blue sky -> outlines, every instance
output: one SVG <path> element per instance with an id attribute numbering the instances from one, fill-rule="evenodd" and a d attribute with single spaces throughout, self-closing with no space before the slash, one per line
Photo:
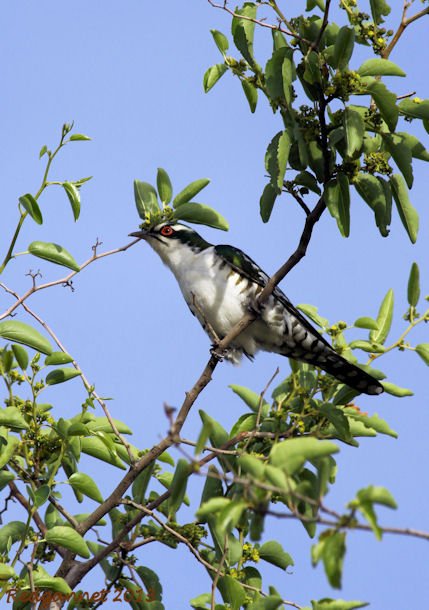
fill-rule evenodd
<path id="1" fill-rule="evenodd" d="M 42 144 L 55 145 L 63 122 L 74 120 L 77 131 L 88 134 L 94 140 L 67 147 L 54 166 L 52 178 L 71 180 L 92 174 L 95 178 L 82 189 L 82 219 L 74 225 L 65 195 L 54 187 L 40 200 L 46 221 L 41 228 L 28 220 L 17 245 L 23 251 L 31 240 L 57 241 L 70 250 L 78 261 L 87 260 L 97 236 L 108 250 L 128 243 L 128 235 L 139 223 L 133 201 L 132 180 L 137 178 L 154 182 L 157 166 L 168 170 L 176 191 L 195 178 L 209 177 L 212 181 L 199 200 L 217 208 L 230 222 L 229 234 L 201 227 L 201 234 L 216 243 L 231 243 L 245 250 L 269 273 L 274 272 L 294 249 L 302 228 L 303 213 L 285 197 L 278 202 L 269 225 L 261 225 L 258 199 L 265 183 L 263 161 L 266 145 L 281 126 L 263 99 L 252 116 L 238 83 L 229 74 L 206 96 L 201 81 L 207 67 L 221 60 L 209 32 L 211 27 L 229 33 L 229 17 L 201 0 L 182 2 L 45 1 L 3 3 L 0 53 L 3 90 L 1 105 L 2 229 L 0 237 L 3 252 L 16 222 L 18 196 L 38 189 L 44 167 L 37 155 Z M 173 278 L 144 243 L 129 251 L 93 264 L 75 280 L 75 292 L 59 287 L 35 296 L 31 305 L 54 329 L 101 395 L 112 397 L 111 413 L 134 427 L 134 444 L 151 447 L 168 429 L 162 403 L 178 406 L 199 375 L 208 357 L 208 340 L 184 303 Z M 423 295 L 429 292 L 427 263 L 428 223 L 426 166 L 417 160 L 412 200 L 420 214 L 419 243 L 411 245 L 395 213 L 389 239 L 380 238 L 368 207 L 360 200 L 353 200 L 351 238 L 344 240 L 327 213 L 317 227 L 307 256 L 281 285 L 293 302 L 317 305 L 321 314 L 333 322 L 344 318 L 350 323 L 361 315 L 375 316 L 386 290 L 394 288 L 396 304 L 392 338 L 402 333 L 408 274 L 412 261 L 419 261 Z M 360 449 L 340 448 L 338 483 L 328 498 L 329 505 L 340 510 L 356 490 L 371 483 L 388 487 L 400 505 L 398 511 L 380 511 L 380 523 L 428 530 L 426 471 L 429 391 L 425 364 L 412 353 L 392 353 L 381 362 L 391 381 L 414 390 L 414 398 L 364 397 L 358 402 L 364 411 L 380 413 L 400 435 L 398 440 L 386 438 L 363 440 Z M 365 532 L 349 535 L 341 598 L 369 600 L 374 610 L 422 607 L 428 562 L 423 541 L 387 535 L 381 545 Z M 243 409 L 228 387 L 232 382 L 261 391 L 278 365 L 281 377 L 288 375 L 288 360 L 262 353 L 254 363 L 245 362 L 238 368 L 222 364 L 190 416 L 183 434 L 194 439 L 199 429 L 198 407 L 206 410 L 229 429 Z M 310 567 L 309 541 L 300 525 L 272 521 L 267 528 L 270 538 L 278 538 L 296 561 L 290 575 L 267 569 L 265 584 L 274 584 L 286 597 L 306 606 L 311 598 L 334 596 L 320 568 Z M 142 555 L 143 563 L 158 571 L 164 586 L 166 608 L 186 608 L 189 599 L 209 589 L 209 579 L 184 548 L 176 552 L 150 544 Z M 391 58 L 407 71 L 407 78 L 394 80 L 394 90 L 399 95 L 416 90 L 419 97 L 428 98 L 427 50 L 423 21 L 411 26 Z M 41 268 L 45 280 L 60 278 L 61 269 L 23 257 L 12 263 L 3 281 L 20 292 L 29 286 L 28 267 Z M 77 379 L 64 388 L 50 390 L 58 413 L 67 418 L 78 412 L 84 395 Z M 105 494 L 116 474 L 102 464 L 91 464 L 90 471 Z M 266 53 L 270 34 L 260 31 L 255 52 Z M 412 337 L 414 343 L 429 342 L 427 328 L 419 328 Z M 100 574 L 88 578 L 87 590 L 102 589 Z M 198 494 L 203 481 L 194 482 L 191 493 Z M 0 294 L 2 312 L 11 300 Z M 411 128 L 427 145 L 428 135 Z M 300 12 L 305 2 L 290 3 Z M 393 23 L 398 23 L 399 3 Z"/>

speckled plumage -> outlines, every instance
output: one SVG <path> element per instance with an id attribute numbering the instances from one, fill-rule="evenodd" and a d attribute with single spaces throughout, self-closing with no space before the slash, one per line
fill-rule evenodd
<path id="1" fill-rule="evenodd" d="M 186 302 L 213 341 L 216 336 L 221 339 L 243 316 L 249 308 L 256 305 L 257 298 L 268 280 L 267 276 L 254 261 L 239 249 L 225 245 L 213 246 L 188 227 L 179 223 L 162 223 L 147 231 L 133 233 L 149 243 L 175 275 Z M 359 392 L 370 394 L 380 394 L 384 389 L 377 380 L 340 356 L 297 309 L 292 304 L 282 291 L 277 287 L 264 305 L 260 317 L 239 335 L 228 349 L 226 358 L 235 364 L 239 362 L 243 354 L 251 358 L 260 350 L 273 352 L 318 366 Z"/>

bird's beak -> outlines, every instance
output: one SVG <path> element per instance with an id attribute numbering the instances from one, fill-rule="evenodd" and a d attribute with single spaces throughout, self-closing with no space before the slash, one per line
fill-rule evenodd
<path id="1" fill-rule="evenodd" d="M 141 239 L 145 239 L 147 236 L 148 232 L 144 230 L 140 230 L 140 231 L 133 232 L 128 235 L 134 237 Z"/>

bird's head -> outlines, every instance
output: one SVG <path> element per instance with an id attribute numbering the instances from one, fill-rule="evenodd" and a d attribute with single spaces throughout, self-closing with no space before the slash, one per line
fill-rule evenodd
<path id="1" fill-rule="evenodd" d="M 166 221 L 158 224 L 147 229 L 142 229 L 129 235 L 146 241 L 159 255 L 165 264 L 171 267 L 173 263 L 173 259 L 179 258 L 187 253 L 198 253 L 212 245 L 206 241 L 195 231 L 191 228 L 183 224 L 172 221 Z"/>

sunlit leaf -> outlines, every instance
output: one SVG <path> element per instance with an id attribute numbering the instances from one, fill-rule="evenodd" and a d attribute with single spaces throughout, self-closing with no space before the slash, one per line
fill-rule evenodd
<path id="1" fill-rule="evenodd" d="M 54 385 L 65 382 L 73 378 L 82 374 L 81 371 L 74 369 L 76 368 L 66 367 L 68 368 L 55 369 L 47 375 L 45 380 L 47 385 Z"/>
<path id="2" fill-rule="evenodd" d="M 201 224 L 226 231 L 229 229 L 229 222 L 218 212 L 209 206 L 198 203 L 191 202 L 189 203 L 184 203 L 177 207 L 176 208 L 173 214 L 173 218 L 177 220 L 183 220 L 197 224 Z"/>
<path id="3" fill-rule="evenodd" d="M 65 526 L 56 526 L 46 532 L 45 537 L 46 541 L 50 544 L 61 546 L 68 549 L 84 558 L 90 558 L 90 552 L 84 539 L 74 530 Z"/>
<path id="4" fill-rule="evenodd" d="M 52 348 L 48 340 L 32 327 L 22 322 L 13 320 L 11 321 L 0 322 L 0 337 L 4 338 L 4 339 L 25 345 L 47 355 L 52 354 Z"/>
<path id="5" fill-rule="evenodd" d="M 222 76 L 227 72 L 228 68 L 226 64 L 215 64 L 207 69 L 204 75 L 203 80 L 203 86 L 205 93 L 209 92 Z"/>
<path id="6" fill-rule="evenodd" d="M 416 243 L 419 226 L 419 217 L 417 212 L 409 200 L 408 189 L 402 176 L 398 174 L 393 174 L 390 179 L 390 183 L 392 187 L 392 192 L 401 221 L 412 243 Z"/>
<path id="7" fill-rule="evenodd" d="M 28 247 L 28 251 L 33 255 L 37 257 L 48 261 L 71 269 L 76 272 L 80 272 L 80 267 L 71 254 L 64 248 L 61 245 L 49 242 L 33 241 Z"/>
<path id="8" fill-rule="evenodd" d="M 185 203 L 189 202 L 202 190 L 210 183 L 210 179 L 206 178 L 202 178 L 194 181 L 189 184 L 173 198 L 173 207 L 176 208 Z"/>
<path id="9" fill-rule="evenodd" d="M 20 197 L 19 200 L 20 203 L 37 224 L 41 225 L 43 223 L 43 219 L 41 211 L 39 206 L 35 198 L 29 193 Z"/>
<path id="10" fill-rule="evenodd" d="M 418 264 L 415 262 L 413 262 L 410 271 L 407 290 L 407 294 L 408 302 L 412 307 L 416 307 L 420 297 L 420 276 Z"/>
<path id="11" fill-rule="evenodd" d="M 77 221 L 79 217 L 80 213 L 80 193 L 78 189 L 73 183 L 68 182 L 64 182 L 62 185 L 66 193 L 70 203 L 75 221 Z"/>
<path id="12" fill-rule="evenodd" d="M 387 59 L 377 58 L 372 58 L 367 60 L 361 65 L 357 71 L 360 76 L 399 76 L 403 77 L 407 74 L 398 66 L 393 62 Z"/>

